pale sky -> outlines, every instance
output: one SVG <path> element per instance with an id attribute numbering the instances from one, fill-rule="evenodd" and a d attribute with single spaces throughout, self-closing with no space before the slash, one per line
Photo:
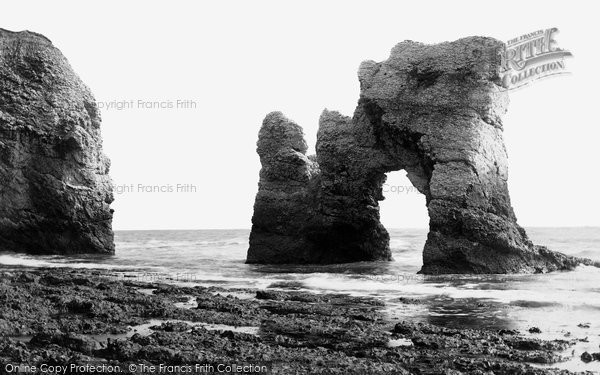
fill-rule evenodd
<path id="1" fill-rule="evenodd" d="M 35 1 L 3 2 L 0 14 L 0 27 L 15 31 L 26 29 L 44 34 L 59 48 L 102 104 L 118 101 L 161 101 L 177 105 L 177 100 L 194 100 L 196 108 L 121 109 L 107 108 L 102 109 L 104 149 L 112 161 L 111 175 L 117 188 L 134 184 L 133 192 L 115 193 L 114 229 L 168 229 L 249 228 L 260 166 L 255 150 L 258 131 L 265 114 L 278 109 L 302 126 L 313 151 L 319 116 L 324 107 L 352 115 L 359 95 L 357 68 L 362 60 L 385 60 L 395 43 L 408 40 L 435 43 L 473 35 L 491 36 L 504 41 L 540 29 L 558 27 L 558 46 L 570 50 L 575 57 L 566 61 L 571 75 L 547 79 L 511 93 L 511 104 L 504 122 L 509 161 L 509 188 L 519 224 L 526 226 L 600 226 L 600 197 L 597 193 L 598 131 L 597 99 L 599 51 L 595 29 L 597 13 L 593 2 L 531 1 L 367 1 L 115 1 Z M 427 227 L 428 219 L 423 195 L 405 191 L 385 193 L 387 199 L 382 204 L 382 221 L 388 227 Z M 137 184 L 177 187 L 177 183 L 195 185 L 196 192 L 140 192 Z M 388 181 L 390 186 L 410 186 L 403 172 L 395 172 Z"/>

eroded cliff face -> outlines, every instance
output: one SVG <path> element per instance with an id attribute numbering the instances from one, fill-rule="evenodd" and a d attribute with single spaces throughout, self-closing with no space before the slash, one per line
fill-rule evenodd
<path id="1" fill-rule="evenodd" d="M 430 228 L 423 256 L 423 273 L 531 273 L 567 269 L 590 261 L 569 257 L 532 244 L 525 232 L 516 222 L 507 187 L 507 155 L 503 140 L 501 116 L 507 111 L 508 95 L 502 88 L 499 76 L 503 43 L 490 38 L 471 37 L 431 46 L 409 41 L 395 45 L 388 60 L 380 63 L 369 61 L 362 63 L 359 70 L 361 93 L 353 118 L 325 110 L 320 119 L 315 157 L 305 157 L 306 147 L 300 127 L 276 112 L 268 115 L 259 134 L 258 149 L 262 165 L 247 261 L 251 263 L 329 263 L 391 259 L 388 233 L 379 221 L 379 200 L 383 200 L 382 189 L 387 171 L 405 170 L 411 182 L 425 197 L 430 220 Z"/>
<path id="2" fill-rule="evenodd" d="M 74 72 L 61 52 L 44 36 L 30 32 L 11 32 L 0 28 L 0 250 L 34 253 L 113 253 L 112 211 L 109 206 L 113 199 L 111 182 L 108 175 L 109 161 L 103 153 L 100 131 L 100 118 L 94 97 Z"/>

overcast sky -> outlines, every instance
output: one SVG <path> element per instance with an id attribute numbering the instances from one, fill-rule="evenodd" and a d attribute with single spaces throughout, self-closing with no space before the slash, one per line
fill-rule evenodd
<path id="1" fill-rule="evenodd" d="M 313 151 L 319 115 L 325 107 L 351 116 L 359 95 L 357 68 L 362 60 L 385 60 L 394 44 L 405 39 L 433 43 L 474 35 L 490 36 L 505 41 L 529 32 L 552 27 L 560 28 L 557 43 L 575 54 L 566 64 L 572 75 L 550 78 L 511 93 L 511 104 L 504 122 L 509 159 L 509 188 L 519 223 L 525 226 L 600 226 L 600 198 L 598 192 L 598 70 L 599 56 L 594 2 L 530 1 L 473 2 L 455 1 L 296 1 L 101 1 L 21 1 L 2 4 L 0 27 L 15 31 L 27 29 L 44 34 L 61 50 L 101 104 L 134 100 L 134 108 L 118 110 L 102 104 L 104 149 L 112 161 L 111 175 L 117 188 L 134 185 L 133 192 L 116 192 L 114 229 L 166 229 L 249 228 L 260 166 L 255 150 L 258 130 L 266 113 L 279 109 L 302 126 Z M 382 220 L 387 227 L 426 227 L 428 220 L 423 195 L 405 190 L 387 194 L 382 206 Z M 197 192 L 138 192 L 138 184 L 167 186 L 194 185 Z M 409 187 L 404 172 L 395 172 L 388 181 L 389 186 Z M 143 109 L 138 101 L 171 102 L 175 108 Z M 196 108 L 177 108 L 177 100 L 194 101 Z"/>

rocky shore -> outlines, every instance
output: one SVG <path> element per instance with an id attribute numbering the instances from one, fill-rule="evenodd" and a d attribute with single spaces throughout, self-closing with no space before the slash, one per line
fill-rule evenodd
<path id="1" fill-rule="evenodd" d="M 296 290 L 283 290 L 275 286 L 262 290 L 179 286 L 156 282 L 148 282 L 106 271 L 62 269 L 0 269 L 0 361 L 3 365 L 0 373 L 15 373 L 15 368 L 41 373 L 42 366 L 50 373 L 122 372 L 127 373 L 250 373 L 289 374 L 571 374 L 565 370 L 553 369 L 551 365 L 566 359 L 563 353 L 576 342 L 570 339 L 547 341 L 533 338 L 514 330 L 450 329 L 429 324 L 390 319 L 385 313 L 385 304 L 377 299 L 339 294 L 314 294 Z M 590 353 L 591 361 L 598 354 Z M 407 297 L 406 303 L 415 303 Z"/>

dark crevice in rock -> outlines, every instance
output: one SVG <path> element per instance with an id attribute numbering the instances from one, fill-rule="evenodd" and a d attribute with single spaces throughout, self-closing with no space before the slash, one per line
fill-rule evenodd
<path id="1" fill-rule="evenodd" d="M 444 72 L 427 69 L 420 71 L 416 66 L 409 71 L 409 75 L 410 79 L 414 80 L 418 89 L 422 89 L 430 87 L 435 84 L 437 80 Z"/>

